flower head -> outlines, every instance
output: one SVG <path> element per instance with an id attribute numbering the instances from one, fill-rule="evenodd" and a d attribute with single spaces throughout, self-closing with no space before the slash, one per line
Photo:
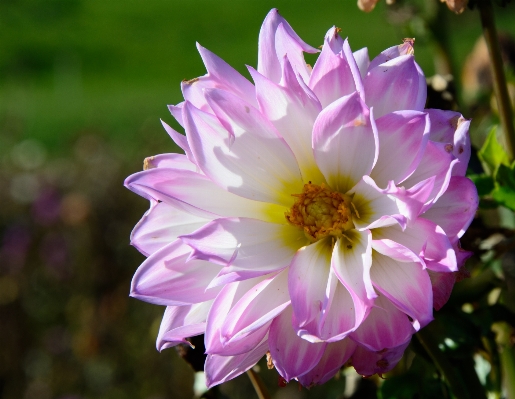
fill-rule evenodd
<path id="1" fill-rule="evenodd" d="M 474 216 L 478 200 L 474 184 L 464 176 L 470 154 L 469 122 L 453 111 L 424 110 L 426 91 L 425 77 L 413 57 L 413 39 L 387 49 L 370 62 L 366 48 L 353 53 L 336 28 L 330 28 L 313 69 L 306 64 L 302 53 L 319 51 L 303 42 L 275 9 L 266 16 L 259 37 L 258 69 L 248 67 L 254 85 L 210 51 L 198 46 L 208 74 L 181 84 L 185 101 L 168 109 L 187 133 L 185 137 L 163 123 L 170 136 L 186 154 L 164 154 L 146 159 L 145 170 L 126 179 L 128 188 L 150 200 L 151 207 L 132 232 L 132 244 L 149 257 L 134 275 L 131 296 L 167 307 L 158 337 L 157 349 L 167 348 L 196 335 L 204 334 L 207 357 L 205 368 L 208 385 L 214 385 L 238 376 L 267 354 L 284 380 L 297 379 L 305 386 L 324 383 L 349 361 L 362 376 L 385 373 L 397 364 L 414 333 L 432 320 L 434 307 L 438 309 L 447 301 L 457 272 L 465 258 L 458 241 Z"/>

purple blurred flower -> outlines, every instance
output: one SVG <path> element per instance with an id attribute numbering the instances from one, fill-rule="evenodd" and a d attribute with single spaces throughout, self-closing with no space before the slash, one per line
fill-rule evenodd
<path id="1" fill-rule="evenodd" d="M 132 232 L 132 244 L 149 257 L 134 275 L 131 296 L 167 307 L 156 344 L 159 350 L 184 342 L 186 338 L 205 333 L 207 384 L 213 386 L 245 372 L 269 351 L 278 372 L 286 380 L 297 379 L 305 386 L 324 383 L 349 361 L 362 376 L 387 372 L 399 361 L 413 334 L 432 320 L 432 307 L 444 305 L 455 279 L 445 279 L 445 287 L 433 290 L 432 283 L 458 270 L 465 256 L 456 257 L 459 240 L 474 216 L 478 200 L 474 184 L 464 176 L 470 153 L 468 122 L 457 113 L 425 109 L 426 81 L 413 56 L 413 41 L 389 48 L 370 61 L 366 48 L 353 53 L 336 28 L 329 29 L 315 67 L 306 66 L 302 52 L 318 52 L 302 41 L 275 9 L 264 20 L 259 37 L 258 70 L 248 66 L 254 85 L 214 54 L 198 46 L 208 74 L 181 84 L 185 101 L 169 109 L 186 131 L 186 137 L 162 124 L 186 155 L 164 154 L 145 159 L 145 170 L 126 179 L 127 187 L 151 201 L 151 207 Z"/>

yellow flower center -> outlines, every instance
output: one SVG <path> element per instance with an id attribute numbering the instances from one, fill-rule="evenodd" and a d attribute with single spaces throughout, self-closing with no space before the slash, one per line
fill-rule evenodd
<path id="1" fill-rule="evenodd" d="M 328 236 L 344 237 L 344 231 L 354 228 L 351 210 L 354 209 L 350 196 L 330 190 L 325 184 L 317 185 L 310 183 L 304 185 L 302 194 L 292 194 L 292 196 L 297 198 L 291 209 L 285 213 L 286 219 L 293 225 L 303 230 L 310 241 L 314 242 L 319 240 Z"/>

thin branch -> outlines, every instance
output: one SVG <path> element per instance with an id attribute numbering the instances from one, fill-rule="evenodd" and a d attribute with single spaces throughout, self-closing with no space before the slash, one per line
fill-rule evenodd
<path id="1" fill-rule="evenodd" d="M 270 397 L 263 382 L 259 376 L 253 369 L 248 369 L 247 374 L 257 394 L 259 399 L 270 399 Z"/>
<path id="2" fill-rule="evenodd" d="M 491 0 L 479 0 L 478 5 L 484 36 L 489 52 L 492 74 L 493 78 L 494 92 L 496 96 L 501 124 L 505 137 L 508 153 L 510 160 L 514 160 L 515 150 L 515 132 L 513 122 L 513 112 L 510 99 L 508 92 L 506 80 L 497 32 L 494 19 L 494 12 Z"/>

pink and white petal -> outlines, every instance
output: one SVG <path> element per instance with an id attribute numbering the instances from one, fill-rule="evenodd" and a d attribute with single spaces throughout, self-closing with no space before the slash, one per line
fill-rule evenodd
<path id="1" fill-rule="evenodd" d="M 205 341 L 206 353 L 227 356 L 231 356 L 243 353 L 250 350 L 254 346 L 258 344 L 268 331 L 269 324 L 261 327 L 256 330 L 242 341 L 224 345 L 225 341 L 222 336 L 221 329 L 231 308 L 235 306 L 241 298 L 255 286 L 267 278 L 265 277 L 260 277 L 239 282 L 235 282 L 224 286 L 214 300 L 207 317 L 204 341 Z"/>
<path id="2" fill-rule="evenodd" d="M 401 214 L 410 220 L 414 220 L 424 211 L 427 206 L 427 202 L 431 197 L 434 192 L 436 177 L 432 176 L 416 184 L 409 189 L 407 189 L 403 186 L 399 187 L 395 186 L 391 180 L 384 191 L 382 192 L 389 195 L 396 200 Z"/>
<path id="3" fill-rule="evenodd" d="M 126 187 L 147 199 L 165 202 L 187 212 L 197 216 L 211 219 L 217 216 L 238 216 L 256 218 L 269 221 L 284 221 L 284 207 L 250 200 L 228 192 L 214 183 L 207 177 L 201 174 L 189 171 L 169 168 L 156 168 L 134 174 L 128 177 L 125 181 Z"/>
<path id="4" fill-rule="evenodd" d="M 376 163 L 370 175 L 379 187 L 385 187 L 389 181 L 393 181 L 397 184 L 401 182 L 413 173 L 420 161 L 424 152 L 427 142 L 429 134 L 429 120 L 428 115 L 417 111 L 398 111 L 386 115 L 376 120 L 376 124 L 378 132 L 379 146 L 379 155 Z"/>
<path id="5" fill-rule="evenodd" d="M 436 109 L 426 109 L 431 121 L 431 127 L 430 140 L 442 143 L 453 144 L 452 154 L 460 161 L 453 170 L 453 175 L 465 176 L 467 166 L 470 159 L 471 151 L 470 137 L 468 133 L 470 125 L 470 120 L 464 119 L 462 115 L 456 112 Z"/>
<path id="6" fill-rule="evenodd" d="M 147 256 L 155 252 L 166 245 L 176 240 L 177 236 L 190 233 L 200 228 L 210 221 L 210 219 L 202 218 L 182 211 L 164 202 L 153 202 L 150 208 L 132 230 L 130 239 L 133 246 L 137 248 L 140 252 Z"/>
<path id="7" fill-rule="evenodd" d="M 199 167 L 214 182 L 228 191 L 249 199 L 291 206 L 291 192 L 299 192 L 302 185 L 301 175 L 294 154 L 269 121 L 254 107 L 228 92 L 216 89 L 210 89 L 204 94 L 217 117 L 204 113 L 186 102 L 184 115 L 187 136 Z"/>
<path id="8" fill-rule="evenodd" d="M 314 122 L 322 108 L 317 99 L 313 98 L 313 94 L 305 91 L 295 78 L 290 78 L 291 73 L 285 74 L 285 87 L 276 84 L 250 67 L 249 71 L 255 82 L 257 99 L 261 111 L 275 127 L 295 154 L 304 181 L 324 181 L 323 177 L 319 170 L 314 158 L 312 147 L 312 130 Z M 286 61 L 283 67 L 291 70 L 290 64 Z"/>
<path id="9" fill-rule="evenodd" d="M 270 327 L 269 336 L 269 348 L 275 367 L 281 376 L 287 381 L 302 376 L 311 370 L 318 364 L 324 353 L 327 343 L 311 343 L 297 336 L 292 326 L 293 312 L 291 308 L 287 308 L 279 316 L 275 318 Z"/>
<path id="10" fill-rule="evenodd" d="M 363 87 L 358 67 L 350 49 L 347 40 L 342 41 L 338 34 L 337 29 L 334 27 L 327 32 L 322 50 L 313 68 L 309 81 L 309 86 L 317 96 L 324 108 L 336 100 L 344 96 L 351 94 L 356 91 L 363 93 Z"/>
<path id="11" fill-rule="evenodd" d="M 373 61 L 364 82 L 365 94 L 368 106 L 374 109 L 374 115 L 378 118 L 391 112 L 403 110 L 415 110 L 422 111 L 424 108 L 427 90 L 425 77 L 417 64 L 416 64 L 412 55 L 403 55 L 381 64 L 376 67 L 372 67 Z"/>
<path id="12" fill-rule="evenodd" d="M 411 176 L 402 183 L 404 187 L 410 188 L 423 181 L 431 177 L 435 177 L 433 189 L 428 198 L 428 202 L 432 203 L 438 199 L 447 189 L 452 173 L 454 166 L 459 162 L 452 154 L 452 147 L 447 144 L 437 143 L 432 141 L 428 141 L 424 154 L 417 168 Z"/>
<path id="13" fill-rule="evenodd" d="M 130 296 L 153 304 L 171 306 L 179 306 L 204 302 L 215 298 L 221 288 L 217 287 L 207 289 L 210 282 L 220 270 L 219 266 L 200 260 L 194 260 L 188 261 L 191 249 L 180 241 L 176 240 L 154 253 L 145 260 L 136 271 L 131 284 L 131 292 Z"/>
<path id="14" fill-rule="evenodd" d="M 422 218 L 417 218 L 409 223 L 404 231 L 396 226 L 387 227 L 374 232 L 374 240 L 389 239 L 409 249 L 414 253 L 421 257 L 428 269 L 440 272 L 452 272 L 458 270 L 455 252 L 452 244 L 443 229 L 432 221 Z"/>
<path id="15" fill-rule="evenodd" d="M 418 262 L 425 266 L 424 260 L 410 249 L 390 239 L 382 238 L 380 239 L 374 239 L 372 242 L 372 249 L 376 251 L 381 254 L 396 260 L 400 262 Z M 374 236 L 377 231 L 381 231 L 384 229 L 380 228 L 373 230 Z"/>
<path id="16" fill-rule="evenodd" d="M 368 313 L 374 302 L 374 298 L 377 296 L 373 288 L 370 276 L 370 270 L 372 263 L 372 246 L 371 248 L 372 236 L 369 230 L 359 231 L 346 232 L 346 237 L 338 239 L 334 247 L 331 262 L 331 268 L 335 273 L 339 280 L 348 291 L 353 301 L 355 312 L 355 322 L 356 326 L 361 323 Z"/>
<path id="17" fill-rule="evenodd" d="M 272 9 L 266 17 L 262 25 L 259 36 L 258 55 L 258 72 L 277 84 L 281 78 L 281 60 L 285 54 L 279 50 L 290 47 L 302 56 L 302 51 L 310 53 L 315 53 L 319 51 L 308 45 L 296 34 L 288 23 L 279 13 L 277 9 Z M 287 35 L 282 34 L 280 38 L 276 39 L 278 29 L 281 24 Z M 280 49 L 277 49 L 277 40 L 281 40 Z M 289 57 L 297 58 L 300 56 L 289 53 Z M 284 41 L 292 41 L 289 47 L 288 43 L 281 43 Z"/>
<path id="18" fill-rule="evenodd" d="M 194 158 L 191 152 L 186 136 L 177 132 L 162 120 L 161 121 L 162 125 L 166 131 L 172 139 L 186 154 L 187 158 L 190 162 L 194 163 Z M 182 111 L 180 108 L 178 112 L 182 114 Z M 181 116 L 181 125 L 182 123 L 182 115 Z"/>
<path id="19" fill-rule="evenodd" d="M 269 277 L 256 285 L 243 296 L 228 313 L 220 331 L 222 344 L 226 346 L 231 343 L 242 340 L 247 340 L 248 336 L 265 325 L 269 325 L 270 321 L 281 313 L 290 303 L 287 285 L 288 272 L 284 270 L 277 274 Z"/>
<path id="20" fill-rule="evenodd" d="M 397 224 L 404 228 L 406 224 L 406 217 L 402 215 L 396 199 L 383 192 L 368 175 L 362 178 L 349 194 L 353 195 L 352 202 L 359 213 L 353 217 L 354 224 L 357 230 L 363 231 L 367 229 L 375 228 Z"/>
<path id="21" fill-rule="evenodd" d="M 323 384 L 335 376 L 338 371 L 342 368 L 352 355 L 356 348 L 356 344 L 350 339 L 345 339 L 328 344 L 321 359 L 315 367 L 307 373 L 297 378 L 303 386 L 308 388 Z"/>
<path id="22" fill-rule="evenodd" d="M 433 298 L 433 306 L 436 311 L 440 310 L 447 302 L 450 297 L 453 288 L 456 281 L 457 273 L 450 273 L 434 272 L 429 270 L 428 272 L 431 282 L 432 286 Z"/>
<path id="23" fill-rule="evenodd" d="M 416 332 L 406 314 L 399 310 L 384 296 L 380 295 L 376 300 L 374 306 L 365 320 L 350 336 L 354 340 L 371 351 L 380 351 L 386 348 L 396 347 L 410 341 L 412 335 Z"/>
<path id="24" fill-rule="evenodd" d="M 377 132 L 370 112 L 365 104 L 360 98 L 359 93 L 355 92 L 332 103 L 321 112 L 315 122 L 313 130 L 313 148 L 316 161 L 326 180 L 333 190 L 345 193 L 360 181 L 364 175 L 369 175 L 377 158 L 378 148 Z"/>
<path id="25" fill-rule="evenodd" d="M 235 266 L 241 269 L 266 274 L 285 268 L 289 265 L 297 250 L 305 243 L 306 239 L 303 232 L 286 224 L 267 223 L 257 219 L 235 218 L 221 218 L 213 221 L 191 234 L 182 236 L 181 240 L 193 249 L 192 257 L 220 264 L 226 266 Z"/>
<path id="26" fill-rule="evenodd" d="M 373 251 L 373 265 L 371 269 L 371 276 L 374 287 L 386 297 L 401 311 L 405 313 L 413 319 L 413 327 L 418 330 L 426 325 L 433 319 L 432 310 L 432 302 L 433 304 L 431 283 L 428 274 L 419 263 L 399 262 L 393 259 Z"/>
<path id="27" fill-rule="evenodd" d="M 331 258 L 331 250 L 330 241 L 326 239 L 317 241 L 298 250 L 292 261 L 289 269 L 288 284 L 292 305 L 293 313 L 298 324 L 294 325 L 296 329 L 300 329 L 306 326 L 312 322 L 317 326 L 323 311 L 326 307 L 330 298 L 328 290 L 328 282 L 330 270 Z M 310 329 L 312 333 L 316 334 L 316 330 L 312 331 L 315 327 Z"/>
<path id="28" fill-rule="evenodd" d="M 180 126 L 184 127 L 184 125 L 182 117 L 182 109 L 184 105 L 184 101 L 176 105 L 168 105 L 167 107 L 171 114 L 176 120 L 179 124 Z M 174 139 L 174 137 L 171 138 Z"/>
<path id="29" fill-rule="evenodd" d="M 405 39 L 402 44 L 391 47 L 384 50 L 372 60 L 369 64 L 369 70 L 370 70 L 384 63 L 401 56 L 414 54 L 414 49 L 413 47 L 414 43 L 414 39 Z"/>
<path id="30" fill-rule="evenodd" d="M 268 341 L 266 336 L 258 345 L 248 352 L 234 356 L 223 356 L 211 354 L 207 356 L 204 369 L 206 377 L 206 385 L 210 388 L 214 386 L 230 380 L 240 375 L 255 365 L 266 353 L 268 349 Z"/>
<path id="31" fill-rule="evenodd" d="M 156 346 L 159 352 L 163 350 L 181 343 L 190 344 L 186 339 L 201 334 L 205 331 L 207 315 L 213 301 L 207 301 L 198 304 L 181 306 L 168 306 L 165 311 L 160 327 L 156 342 Z"/>
<path id="32" fill-rule="evenodd" d="M 377 352 L 371 351 L 360 345 L 359 344 L 351 358 L 351 362 L 357 373 L 365 377 L 369 377 L 375 374 L 381 375 L 393 369 L 402 357 L 406 348 L 410 344 L 410 340 L 400 346 Z"/>
<path id="33" fill-rule="evenodd" d="M 362 79 L 363 82 L 365 78 L 370 64 L 370 61 L 367 47 L 361 49 L 354 52 L 353 55 L 360 73 L 360 75 Z"/>
<path id="34" fill-rule="evenodd" d="M 423 217 L 428 219 L 434 222 L 440 226 L 451 240 L 455 237 L 461 237 L 464 233 L 474 218 L 479 202 L 476 188 L 473 182 L 468 178 L 459 176 L 453 176 L 450 180 L 448 187 L 444 194 L 423 214 Z"/>
<path id="35" fill-rule="evenodd" d="M 161 154 L 145 158 L 144 163 L 144 170 L 156 168 L 171 168 L 183 170 L 187 170 L 195 172 L 199 171 L 197 165 L 190 161 L 190 159 L 185 155 L 173 153 L 168 153 L 164 154 Z"/>
<path id="36" fill-rule="evenodd" d="M 318 322 L 316 336 L 307 330 L 310 326 L 306 329 L 307 335 L 303 330 L 296 333 L 301 337 L 312 342 L 318 342 L 322 341 L 331 342 L 336 342 L 341 340 L 348 336 L 361 322 L 364 316 L 358 313 L 360 311 L 355 309 L 355 304 L 348 290 L 342 285 L 333 271 L 331 270 L 329 276 L 327 297 L 329 299 L 322 310 L 320 321 Z"/>

